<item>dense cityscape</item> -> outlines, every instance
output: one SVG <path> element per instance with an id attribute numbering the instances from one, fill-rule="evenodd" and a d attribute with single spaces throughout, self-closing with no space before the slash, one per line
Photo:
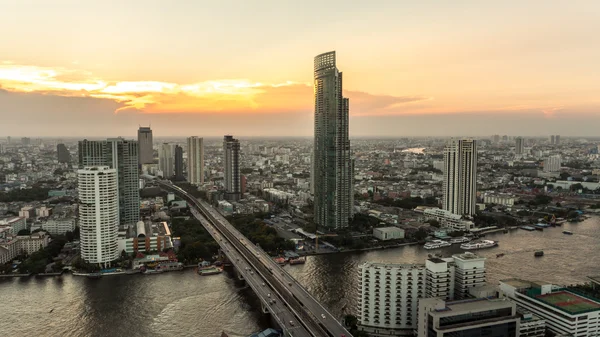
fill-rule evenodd
<path id="1" fill-rule="evenodd" d="M 505 245 L 505 241 L 487 238 L 504 234 L 508 238 L 562 230 L 557 227 L 597 220 L 596 211 L 600 210 L 600 164 L 598 140 L 586 138 L 536 137 L 498 135 L 476 138 L 445 138 L 353 139 L 348 138 L 348 114 L 352 103 L 341 94 L 342 74 L 337 68 L 335 51 L 315 57 L 315 138 L 236 138 L 229 134 L 220 139 L 197 137 L 175 138 L 153 134 L 151 126 L 140 126 L 137 138 L 77 139 L 20 138 L 6 137 L 1 145 L 0 254 L 2 278 L 49 278 L 61 281 L 68 274 L 101 283 L 110 278 L 131 278 L 135 274 L 149 275 L 192 270 L 199 276 L 222 275 L 250 285 L 260 300 L 263 315 L 273 316 L 260 336 L 321 336 L 321 332 L 342 331 L 345 336 L 536 336 L 597 336 L 600 332 L 600 277 L 591 274 L 574 284 L 556 284 L 543 280 L 522 278 L 518 273 L 491 284 L 492 273 L 485 267 L 490 259 L 508 259 L 512 251 L 493 252 Z M 275 268 L 301 268 L 317 256 L 379 250 L 397 251 L 405 246 L 428 252 L 424 260 L 407 263 L 398 255 L 395 262 L 364 261 L 349 273 L 355 278 L 354 305 L 332 314 L 299 283 L 294 288 L 282 269 L 283 279 L 271 278 Z M 552 259 L 541 249 L 530 252 L 532 260 Z M 562 240 L 573 240 L 580 233 L 565 229 Z M 305 317 L 292 306 L 297 300 L 309 314 Z M 256 261 L 243 254 L 247 248 Z M 280 300 L 288 309 L 278 308 Z"/>
<path id="2" fill-rule="evenodd" d="M 600 43 L 600 1 L 364 1 L 317 0 L 147 1 L 40 1 L 0 1 L 0 117 L 0 336 L 120 337 L 177 336 L 226 337 L 600 337 L 600 138 L 596 126 L 600 109 Z"/>

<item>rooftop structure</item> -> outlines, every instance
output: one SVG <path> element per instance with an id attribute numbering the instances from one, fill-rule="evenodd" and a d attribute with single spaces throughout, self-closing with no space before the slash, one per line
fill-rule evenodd
<path id="1" fill-rule="evenodd" d="M 514 337 L 518 336 L 519 321 L 520 319 L 516 312 L 516 304 L 512 301 L 506 299 L 486 298 L 447 302 L 438 298 L 428 298 L 419 300 L 418 329 L 418 337 L 480 336 L 486 335 L 493 336 L 499 336 Z"/>
<path id="2" fill-rule="evenodd" d="M 542 282 L 537 282 L 514 279 L 500 280 L 500 289 L 503 295 L 515 300 L 519 306 L 545 319 L 549 329 L 558 334 L 571 334 L 576 337 L 594 336 L 600 332 L 600 300 L 592 298 L 572 289 L 562 287 Z"/>

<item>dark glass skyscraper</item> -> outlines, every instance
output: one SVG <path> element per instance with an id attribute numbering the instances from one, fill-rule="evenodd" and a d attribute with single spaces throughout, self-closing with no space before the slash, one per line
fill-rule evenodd
<path id="1" fill-rule="evenodd" d="M 57 158 L 59 163 L 69 163 L 71 160 L 71 156 L 67 148 L 64 143 L 60 143 L 58 144 L 57 145 Z"/>
<path id="2" fill-rule="evenodd" d="M 315 98 L 314 139 L 312 179 L 314 195 L 314 220 L 317 225 L 326 229 L 340 229 L 348 226 L 349 220 L 353 214 L 353 164 L 350 154 L 349 129 L 349 102 L 348 98 L 343 97 L 342 74 L 336 67 L 336 56 L 334 51 L 316 56 L 314 60 L 314 92 Z"/>
<path id="3" fill-rule="evenodd" d="M 175 161 L 174 165 L 175 171 L 175 180 L 177 181 L 181 181 L 185 180 L 185 178 L 183 174 L 183 150 L 181 146 L 177 145 L 175 147 Z"/>
<path id="4" fill-rule="evenodd" d="M 223 144 L 224 158 L 224 178 L 226 193 L 226 198 L 229 200 L 239 200 L 241 196 L 241 180 L 239 163 L 240 159 L 240 144 L 238 140 L 229 135 L 225 135 Z"/>
<path id="5" fill-rule="evenodd" d="M 153 147 L 153 136 L 152 131 L 150 127 L 139 127 L 138 132 L 138 156 L 139 156 L 138 160 L 140 165 L 145 164 L 152 164 L 154 160 Z"/>

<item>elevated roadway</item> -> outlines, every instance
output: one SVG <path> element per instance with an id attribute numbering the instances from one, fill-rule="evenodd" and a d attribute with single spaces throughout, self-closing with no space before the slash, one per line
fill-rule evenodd
<path id="1" fill-rule="evenodd" d="M 188 202 L 193 215 L 197 218 L 219 244 L 226 255 L 262 301 L 266 308 L 274 317 L 289 336 L 300 337 L 308 336 L 321 337 L 351 337 L 351 335 L 333 315 L 325 308 L 303 287 L 265 252 L 253 244 L 235 228 L 210 205 L 204 201 L 198 200 L 182 189 L 166 181 L 154 180 L 161 188 L 173 192 Z"/>

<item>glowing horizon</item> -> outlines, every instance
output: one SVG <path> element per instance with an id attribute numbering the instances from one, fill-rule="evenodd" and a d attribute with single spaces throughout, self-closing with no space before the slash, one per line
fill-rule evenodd
<path id="1" fill-rule="evenodd" d="M 589 0 L 576 6 L 566 3 L 504 1 L 495 3 L 472 1 L 450 4 L 429 1 L 400 3 L 382 0 L 371 3 L 351 3 L 335 0 L 323 4 L 316 0 L 307 0 L 301 5 L 271 1 L 234 1 L 230 4 L 183 1 L 166 7 L 162 2 L 134 0 L 111 5 L 93 0 L 84 2 L 65 1 L 64 6 L 39 1 L 33 11 L 25 1 L 0 5 L 0 29 L 9 33 L 0 35 L 0 45 L 7 46 L 0 57 L 0 113 L 13 113 L 2 132 L 26 131 L 19 116 L 35 117 L 45 114 L 50 102 L 60 101 L 62 111 L 83 126 L 93 110 L 108 125 L 134 124 L 137 119 L 164 120 L 165 128 L 174 129 L 176 121 L 162 116 L 178 116 L 178 122 L 215 114 L 225 116 L 254 116 L 272 127 L 260 132 L 274 132 L 276 125 L 285 125 L 290 116 L 301 116 L 302 132 L 308 133 L 313 108 L 312 57 L 336 49 L 338 68 L 344 72 L 344 95 L 350 98 L 350 114 L 353 119 L 359 118 L 364 132 L 375 134 L 388 127 L 393 119 L 401 132 L 416 132 L 403 126 L 404 117 L 428 120 L 429 116 L 455 116 L 454 128 L 461 128 L 469 115 L 477 114 L 483 118 L 526 114 L 539 121 L 572 118 L 590 120 L 600 113 L 600 66 L 600 46 L 593 42 L 600 27 L 600 3 Z M 234 118 L 228 127 L 246 127 Z"/>

